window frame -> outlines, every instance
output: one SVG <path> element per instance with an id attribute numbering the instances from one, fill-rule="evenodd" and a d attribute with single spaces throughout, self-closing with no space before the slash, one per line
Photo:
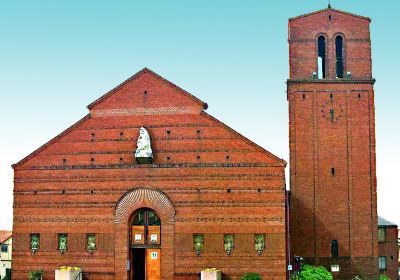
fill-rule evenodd
<path id="1" fill-rule="evenodd" d="M 316 61 L 317 77 L 319 80 L 323 80 L 328 78 L 329 75 L 327 74 L 329 73 L 328 68 L 329 70 L 328 63 L 328 53 L 329 55 L 328 44 L 329 40 L 327 35 L 323 33 L 319 33 L 316 37 Z M 318 59 L 320 56 L 320 54 L 319 41 L 322 36 L 324 39 L 324 56 L 322 64 L 323 69 L 322 70 L 322 76 L 320 79 L 319 74 Z"/>
<path id="2" fill-rule="evenodd" d="M 8 246 L 10 245 L 6 244 L 2 243 L 4 244 L 1 244 L 1 253 L 8 253 Z M 7 248 L 6 249 L 4 252 L 3 248 Z"/>
<path id="3" fill-rule="evenodd" d="M 225 233 L 223 236 L 223 247 L 225 252 L 226 252 L 229 256 L 234 249 L 235 247 L 235 234 L 233 233 Z M 233 242 L 230 242 L 231 241 Z M 230 245 L 232 246 L 229 246 Z"/>
<path id="4" fill-rule="evenodd" d="M 86 250 L 92 252 L 92 251 L 96 251 L 98 248 L 98 243 L 97 234 L 93 233 L 87 233 L 86 236 Z M 94 244 L 94 248 L 89 248 L 89 238 L 90 236 L 94 236 L 95 241 Z"/>
<path id="5" fill-rule="evenodd" d="M 58 233 L 57 236 L 57 250 L 62 252 L 67 251 L 68 251 L 68 234 L 66 233 Z M 60 244 L 60 240 L 62 236 L 65 236 L 66 240 L 66 247 L 65 249 L 61 249 L 60 246 L 61 242 Z"/>
<path id="6" fill-rule="evenodd" d="M 193 234 L 193 248 L 197 255 L 200 255 L 204 250 L 205 237 L 203 233 L 197 233 Z M 198 241 L 200 242 L 197 242 Z M 197 246 L 198 245 L 200 246 Z"/>
<path id="7" fill-rule="evenodd" d="M 379 271 L 387 271 L 387 257 L 385 256 L 379 256 L 378 259 L 378 263 Z M 381 266 L 382 260 L 385 260 L 383 261 L 384 265 L 384 268 L 382 267 Z"/>
<path id="8" fill-rule="evenodd" d="M 30 236 L 30 242 L 29 246 L 31 251 L 36 251 L 40 249 L 40 234 L 38 233 L 31 233 Z M 38 246 L 37 248 L 33 248 L 32 245 L 32 240 L 34 236 L 37 236 L 38 238 Z"/>
<path id="9" fill-rule="evenodd" d="M 160 247 L 161 245 L 161 238 L 162 240 L 161 229 L 162 222 L 158 212 L 150 208 L 145 207 L 137 210 L 132 216 L 130 224 L 130 247 Z M 143 242 L 134 242 L 133 232 L 133 227 L 142 227 L 143 233 L 142 231 Z M 157 234 L 157 240 L 153 242 L 149 240 L 153 234 Z M 151 232 L 151 228 L 158 228 L 157 232 Z M 143 214 L 142 219 L 138 218 L 136 221 L 136 217 L 140 217 L 141 214 Z M 141 223 L 135 223 L 139 221 Z"/>
<path id="10" fill-rule="evenodd" d="M 385 243 L 387 238 L 387 234 L 386 227 L 378 227 L 378 242 L 381 243 Z M 381 238 L 381 231 L 383 231 L 383 238 Z"/>
<path id="11" fill-rule="evenodd" d="M 336 33 L 333 38 L 334 47 L 335 63 L 335 77 L 338 79 L 342 79 L 346 77 L 346 37 L 341 33 Z M 337 38 L 340 37 L 342 38 L 342 49 L 341 47 L 342 55 L 341 57 L 342 61 L 342 77 L 338 77 L 338 73 L 337 68 L 338 64 L 337 63 L 338 56 L 337 55 Z"/>
<path id="12" fill-rule="evenodd" d="M 259 254 L 260 254 L 265 250 L 266 244 L 266 234 L 262 233 L 255 233 L 254 236 L 254 250 Z M 257 242 L 260 241 L 262 242 Z"/>
<path id="13" fill-rule="evenodd" d="M 334 258 L 338 258 L 339 256 L 339 244 L 337 240 L 335 238 L 333 241 L 332 239 L 330 246 L 331 244 L 331 257 Z"/>

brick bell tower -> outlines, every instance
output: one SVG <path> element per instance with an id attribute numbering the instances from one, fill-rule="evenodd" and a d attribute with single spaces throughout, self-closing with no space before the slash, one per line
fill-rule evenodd
<path id="1" fill-rule="evenodd" d="M 333 267 L 335 279 L 350 279 L 357 275 L 364 279 L 378 279 L 377 244 L 377 218 L 374 95 L 371 64 L 370 19 L 328 7 L 326 9 L 289 19 L 290 78 L 287 82 L 288 87 L 290 148 L 291 223 L 292 255 L 302 256 L 307 263 L 323 265 L 330 271 Z"/>

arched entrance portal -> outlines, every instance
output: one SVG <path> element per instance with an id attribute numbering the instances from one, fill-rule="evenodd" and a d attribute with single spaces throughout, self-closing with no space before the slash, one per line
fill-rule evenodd
<path id="1" fill-rule="evenodd" d="M 131 261 L 130 280 L 160 280 L 161 249 L 161 222 L 156 212 L 147 208 L 141 208 L 132 215 L 132 220 L 130 230 L 130 259 Z"/>
<path id="2" fill-rule="evenodd" d="M 160 275 L 158 279 L 167 280 L 173 280 L 174 276 L 174 243 L 175 221 L 175 210 L 173 204 L 166 194 L 159 190 L 144 188 L 136 188 L 128 191 L 119 199 L 115 206 L 114 223 L 115 221 L 114 230 L 115 235 L 114 246 L 114 255 L 115 279 L 122 280 L 128 280 L 132 279 L 133 259 L 132 251 L 135 247 L 131 248 L 132 228 L 136 214 L 143 210 L 149 210 L 156 214 L 160 223 L 160 234 L 158 247 L 153 248 L 150 246 L 155 246 L 158 244 L 141 244 L 149 247 L 146 248 L 156 249 L 160 249 Z M 151 242 L 151 235 L 143 236 L 142 241 L 149 237 Z M 150 216 L 150 225 L 153 219 Z M 138 217 L 138 221 L 143 218 Z M 153 214 L 147 214 L 148 216 Z"/>

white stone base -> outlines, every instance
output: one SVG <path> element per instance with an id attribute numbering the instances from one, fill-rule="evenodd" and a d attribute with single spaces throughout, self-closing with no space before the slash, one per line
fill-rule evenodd
<path id="1" fill-rule="evenodd" d="M 201 271 L 201 280 L 221 280 L 221 271 Z"/>
<path id="2" fill-rule="evenodd" d="M 55 280 L 82 280 L 82 277 L 81 270 L 56 270 L 55 273 Z"/>

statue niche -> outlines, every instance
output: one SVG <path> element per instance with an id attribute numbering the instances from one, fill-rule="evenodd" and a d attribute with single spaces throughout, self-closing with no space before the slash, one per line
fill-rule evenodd
<path id="1" fill-rule="evenodd" d="M 151 147 L 151 140 L 148 131 L 143 127 L 141 127 L 139 137 L 137 143 L 137 148 L 135 154 L 135 156 L 137 163 L 141 164 L 152 163 L 153 161 L 153 155 Z"/>

